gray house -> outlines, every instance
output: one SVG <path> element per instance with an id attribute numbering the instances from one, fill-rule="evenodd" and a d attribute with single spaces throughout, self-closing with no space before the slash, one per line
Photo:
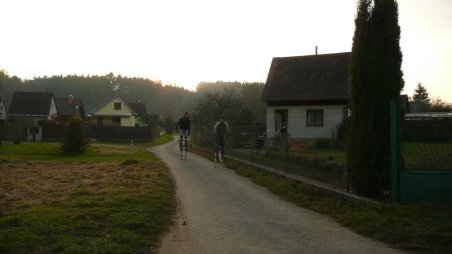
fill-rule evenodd
<path id="1" fill-rule="evenodd" d="M 267 138 L 272 138 L 282 129 L 286 129 L 291 138 L 312 139 L 337 137 L 337 126 L 343 121 L 347 114 L 349 73 L 350 52 L 341 53 L 287 57 L 277 57 L 273 58 L 261 99 L 267 103 L 266 124 Z"/>

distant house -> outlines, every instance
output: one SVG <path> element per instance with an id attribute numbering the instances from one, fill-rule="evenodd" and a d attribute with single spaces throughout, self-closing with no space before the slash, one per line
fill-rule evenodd
<path id="1" fill-rule="evenodd" d="M 136 124 L 136 114 L 133 109 L 123 98 L 118 96 L 112 99 L 103 105 L 93 112 L 89 118 L 89 121 L 92 126 L 111 126 L 134 127 Z"/>
<path id="2" fill-rule="evenodd" d="M 3 99 L 0 98 L 0 120 L 1 120 L 5 121 L 7 117 L 7 113 L 5 105 Z"/>
<path id="3" fill-rule="evenodd" d="M 14 119 L 18 118 L 24 120 L 27 124 L 29 126 L 27 132 L 28 136 L 27 137 L 28 140 L 42 140 L 42 129 L 39 125 L 39 121 L 44 120 L 50 120 L 54 116 L 58 115 L 58 112 L 54 97 L 52 93 L 32 92 L 14 92 L 12 97 L 9 111 L 8 118 Z"/>
<path id="4" fill-rule="evenodd" d="M 75 98 L 71 95 L 70 95 L 66 98 L 56 98 L 55 100 L 58 110 L 58 116 L 59 116 L 66 119 L 70 119 L 74 118 L 79 119 L 84 119 L 87 117 L 86 116 L 83 103 L 81 99 Z"/>
<path id="5" fill-rule="evenodd" d="M 136 118 L 135 125 L 141 127 L 145 126 L 145 120 L 147 112 L 146 109 L 146 105 L 143 103 L 136 102 L 134 103 L 128 103 L 131 108 L 136 115 Z"/>
<path id="6" fill-rule="evenodd" d="M 268 138 L 272 138 L 282 130 L 286 130 L 291 138 L 315 139 L 322 138 L 335 138 L 337 134 L 337 126 L 343 121 L 347 114 L 350 52 L 342 53 L 288 57 L 277 57 L 273 58 L 261 99 L 267 103 L 266 122 L 266 132 Z"/>

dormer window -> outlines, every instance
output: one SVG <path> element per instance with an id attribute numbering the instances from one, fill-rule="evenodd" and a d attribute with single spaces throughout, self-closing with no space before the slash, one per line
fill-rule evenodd
<path id="1" fill-rule="evenodd" d="M 114 109 L 117 110 L 121 110 L 121 103 L 114 103 Z"/>

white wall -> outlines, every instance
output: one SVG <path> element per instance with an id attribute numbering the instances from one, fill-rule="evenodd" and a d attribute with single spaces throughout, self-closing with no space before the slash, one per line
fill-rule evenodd
<path id="1" fill-rule="evenodd" d="M 267 126 L 266 130 L 267 134 L 267 138 L 272 138 L 275 134 L 275 110 L 288 110 L 288 132 L 291 138 L 303 138 L 307 139 L 328 138 L 332 138 L 332 134 L 336 139 L 337 131 L 337 126 L 342 122 L 344 105 L 321 105 L 317 106 L 267 106 Z M 323 110 L 323 126 L 319 127 L 306 127 L 306 109 L 320 110 Z"/>
<path id="2" fill-rule="evenodd" d="M 4 104 L 2 100 L 0 103 L 0 120 L 6 120 L 6 109 Z"/>
<path id="3" fill-rule="evenodd" d="M 49 112 L 48 120 L 50 120 L 53 115 L 57 115 L 58 113 L 55 101 L 53 97 L 52 98 L 50 107 Z"/>
<path id="4" fill-rule="evenodd" d="M 27 140 L 30 141 L 41 141 L 42 139 L 42 127 L 38 126 L 40 127 L 35 126 L 37 127 L 34 127 L 39 129 L 38 133 L 35 134 L 31 134 L 30 132 L 30 128 L 28 128 L 27 133 Z"/>

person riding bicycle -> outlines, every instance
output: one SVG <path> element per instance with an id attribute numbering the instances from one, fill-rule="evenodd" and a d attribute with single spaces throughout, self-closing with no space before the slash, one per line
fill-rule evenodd
<path id="1" fill-rule="evenodd" d="M 185 146 L 185 151 L 187 151 L 187 147 L 188 137 L 190 135 L 190 131 L 191 121 L 190 121 L 188 112 L 185 112 L 183 117 L 178 120 L 180 121 L 177 122 L 175 130 L 177 131 L 180 126 L 179 132 L 180 140 L 179 139 L 180 146 L 180 150 L 182 153 L 182 151 Z M 182 142 L 185 141 L 184 143 Z"/>
<path id="2" fill-rule="evenodd" d="M 226 140 L 229 134 L 229 127 L 223 116 L 222 116 L 219 121 L 215 124 L 214 128 L 215 144 L 215 160 L 218 154 L 219 161 L 222 162 L 222 156 L 224 155 L 225 151 L 224 147 L 225 145 Z"/>

